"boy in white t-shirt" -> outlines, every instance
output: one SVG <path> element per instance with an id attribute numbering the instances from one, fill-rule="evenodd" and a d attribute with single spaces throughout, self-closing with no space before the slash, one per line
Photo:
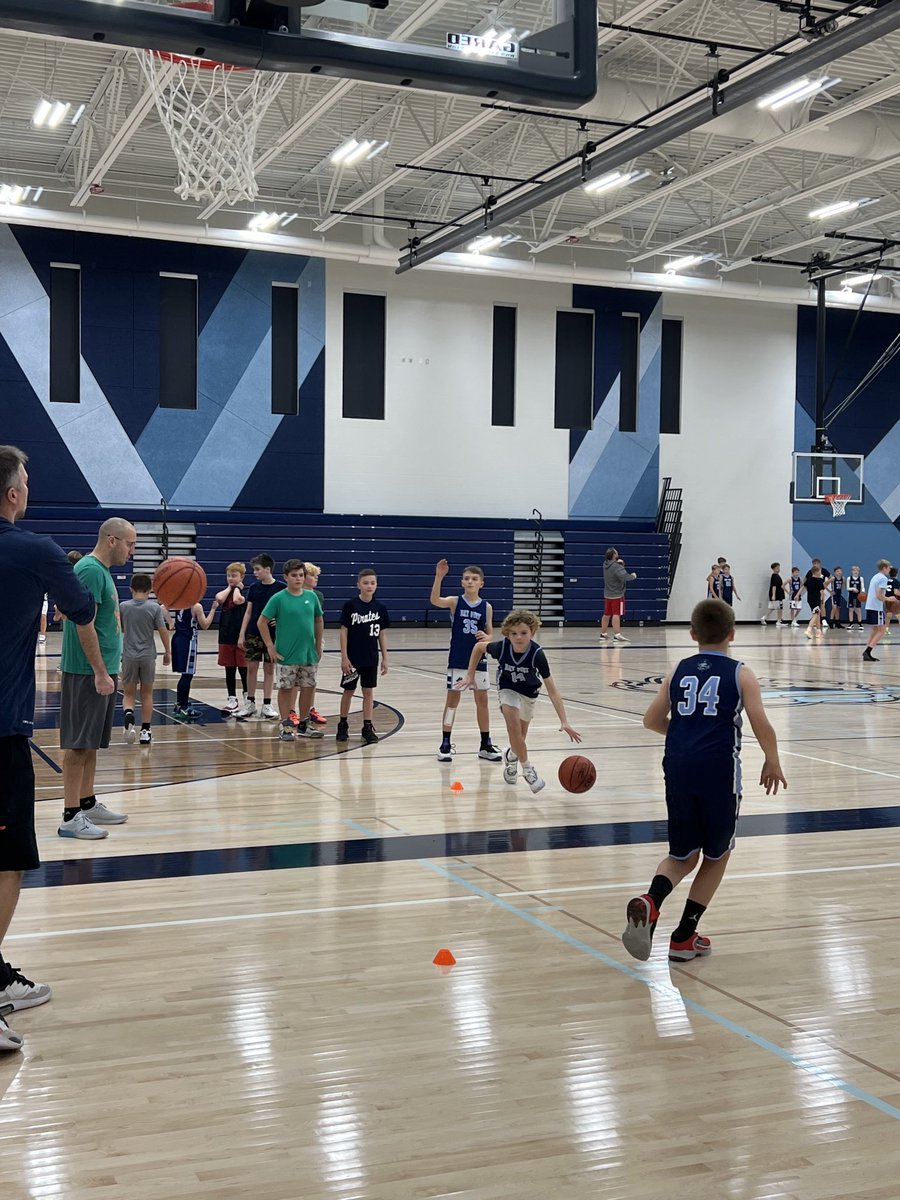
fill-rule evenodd
<path id="1" fill-rule="evenodd" d="M 877 565 L 877 573 L 873 575 L 870 581 L 865 604 L 866 612 L 866 621 L 870 628 L 868 641 L 862 657 L 866 662 L 878 662 L 872 652 L 884 636 L 886 631 L 885 608 L 885 599 L 887 594 L 888 578 L 887 572 L 892 564 L 886 560 L 880 560 Z"/>

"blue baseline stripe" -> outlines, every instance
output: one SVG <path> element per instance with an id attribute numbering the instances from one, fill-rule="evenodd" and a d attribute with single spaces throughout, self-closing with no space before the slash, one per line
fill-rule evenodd
<path id="1" fill-rule="evenodd" d="M 30 749 L 35 753 L 58 774 L 63 774 L 62 769 L 44 750 L 33 741 L 29 741 Z"/>
<path id="2" fill-rule="evenodd" d="M 196 850 L 51 861 L 24 875 L 24 887 L 47 887 L 293 869 L 327 866 L 409 861 L 424 858 L 454 858 L 528 852 L 666 843 L 667 821 L 643 821 L 495 829 L 428 834 L 380 836 L 357 824 L 350 826 L 365 836 L 353 839 Z M 739 826 L 740 836 L 778 836 L 900 827 L 900 806 L 876 808 L 742 815 Z"/>
<path id="3" fill-rule="evenodd" d="M 790 1065 L 847 1094 L 895 1120 L 900 1120 L 900 1110 L 876 1096 L 804 1059 L 709 1008 L 683 995 L 679 989 L 652 978 L 625 964 L 619 962 L 603 952 L 578 938 L 545 922 L 527 911 L 519 908 L 448 869 L 426 860 L 418 860 L 421 866 L 447 879 L 571 947 L 589 955 L 597 961 L 669 999 L 677 999 L 690 1011 L 713 1022 L 723 1028 L 775 1056 Z"/>

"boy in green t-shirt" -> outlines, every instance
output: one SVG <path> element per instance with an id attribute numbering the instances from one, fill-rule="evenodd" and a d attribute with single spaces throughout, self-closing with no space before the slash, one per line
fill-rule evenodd
<path id="1" fill-rule="evenodd" d="M 283 568 L 286 589 L 273 595 L 266 604 L 257 622 L 259 631 L 271 660 L 277 664 L 275 685 L 277 690 L 281 724 L 279 734 L 280 740 L 289 741 L 295 737 L 322 738 L 323 733 L 309 725 L 309 712 L 315 693 L 317 665 L 321 657 L 324 628 L 323 607 L 315 590 L 304 590 L 305 563 L 298 559 L 288 559 Z M 295 730 L 289 717 L 296 701 L 299 722 Z M 275 643 L 271 636 L 270 621 L 276 622 Z M 295 700 L 299 689 L 299 701 Z"/>

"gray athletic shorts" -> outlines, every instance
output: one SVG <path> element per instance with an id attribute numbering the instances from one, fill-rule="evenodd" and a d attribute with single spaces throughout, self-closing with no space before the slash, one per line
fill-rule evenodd
<path id="1" fill-rule="evenodd" d="M 99 695 L 94 688 L 94 676 L 63 672 L 61 678 L 60 749 L 95 750 L 109 747 L 117 696 L 115 688 L 109 696 Z M 118 677 L 113 675 L 113 682 L 117 685 Z"/>
<path id="2" fill-rule="evenodd" d="M 123 658 L 119 680 L 122 685 L 132 685 L 153 686 L 156 674 L 156 655 L 152 657 L 133 658 L 129 659 Z"/>

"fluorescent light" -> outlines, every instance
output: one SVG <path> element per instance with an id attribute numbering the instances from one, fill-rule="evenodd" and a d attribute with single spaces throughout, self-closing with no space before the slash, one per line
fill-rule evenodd
<path id="1" fill-rule="evenodd" d="M 285 227 L 290 224 L 295 220 L 296 220 L 299 214 L 295 212 L 286 217 L 282 222 L 282 227 Z"/>
<path id="2" fill-rule="evenodd" d="M 341 164 L 347 157 L 347 156 L 355 151 L 359 145 L 357 139 L 351 138 L 339 147 L 332 155 L 330 161 L 334 164 Z"/>
<path id="3" fill-rule="evenodd" d="M 793 103 L 798 102 L 840 82 L 840 79 L 824 77 L 813 81 L 807 77 L 804 77 L 762 98 L 757 105 L 761 109 L 768 109 L 774 111 Z"/>
<path id="4" fill-rule="evenodd" d="M 11 205 L 21 204 L 31 196 L 32 204 L 39 200 L 44 188 L 40 187 L 34 190 L 34 194 L 32 197 L 32 185 L 23 186 L 4 183 L 0 185 L 0 204 Z"/>
<path id="5" fill-rule="evenodd" d="M 49 101 L 45 99 L 41 99 L 35 109 L 32 120 L 34 125 L 38 126 L 42 126 L 49 116 L 53 108 L 53 104 Z"/>
<path id="6" fill-rule="evenodd" d="M 47 120 L 48 127 L 55 128 L 59 126 L 71 107 L 69 103 L 58 101 L 54 103 L 52 111 Z"/>
<path id="7" fill-rule="evenodd" d="M 36 189 L 32 198 L 33 202 L 36 203 L 38 202 L 44 190 L 43 186 Z"/>
<path id="8" fill-rule="evenodd" d="M 818 209 L 814 210 L 809 213 L 809 219 L 818 220 L 857 210 L 866 201 L 862 200 L 846 200 L 844 201 L 836 202 Z"/>
<path id="9" fill-rule="evenodd" d="M 377 143 L 373 140 L 365 140 L 358 143 L 357 146 L 344 156 L 339 165 L 343 167 L 355 164 L 368 156 Z"/>
<path id="10" fill-rule="evenodd" d="M 385 150 L 390 145 L 389 141 L 384 141 L 379 144 L 375 145 L 366 156 L 366 162 L 374 158 Z"/>
<path id="11" fill-rule="evenodd" d="M 651 172 L 645 171 L 633 171 L 624 173 L 616 171 L 589 182 L 583 185 L 584 191 L 590 194 L 595 195 L 624 186 L 648 177 Z"/>
<path id="12" fill-rule="evenodd" d="M 78 123 L 84 113 L 86 108 L 86 104 L 81 104 L 76 110 L 71 120 L 70 124 L 74 126 Z"/>
<path id="13" fill-rule="evenodd" d="M 469 252 L 476 254 L 482 253 L 489 249 L 493 249 L 501 245 L 504 240 L 503 235 L 489 235 L 485 234 L 480 236 L 472 241 L 467 248 Z"/>
<path id="14" fill-rule="evenodd" d="M 676 273 L 689 268 L 700 264 L 707 260 L 705 255 L 691 255 L 680 259 L 671 261 L 665 265 L 664 269 L 666 273 Z"/>
<path id="15" fill-rule="evenodd" d="M 253 217 L 248 224 L 249 228 L 257 232 L 272 232 L 287 218 L 287 213 L 267 212 L 260 212 Z"/>
<path id="16" fill-rule="evenodd" d="M 851 288 L 875 282 L 881 280 L 884 276 L 880 273 L 868 273 L 846 278 L 842 283 L 842 288 Z"/>

